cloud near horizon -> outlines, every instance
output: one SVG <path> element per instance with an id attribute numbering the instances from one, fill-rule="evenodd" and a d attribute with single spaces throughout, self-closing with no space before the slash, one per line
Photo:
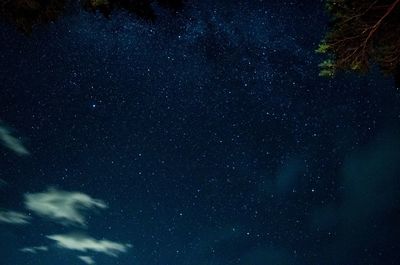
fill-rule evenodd
<path id="1" fill-rule="evenodd" d="M 29 224 L 29 219 L 30 221 L 31 217 L 25 214 L 13 211 L 0 211 L 0 223 L 16 224 L 20 225 Z"/>
<path id="2" fill-rule="evenodd" d="M 95 264 L 95 262 L 92 257 L 88 256 L 79 256 L 77 257 L 85 263 L 91 265 L 91 264 Z"/>
<path id="3" fill-rule="evenodd" d="M 105 239 L 99 240 L 93 238 L 89 236 L 81 234 L 56 234 L 45 236 L 48 238 L 55 241 L 58 247 L 65 249 L 73 250 L 87 253 L 85 252 L 91 251 L 105 254 L 110 256 L 117 257 L 119 254 L 124 253 L 131 247 L 131 244 L 127 244 L 110 241 Z"/>
<path id="4" fill-rule="evenodd" d="M 106 203 L 101 200 L 92 198 L 86 194 L 79 192 L 71 192 L 59 190 L 50 187 L 47 191 L 38 193 L 28 193 L 24 195 L 26 208 L 43 217 L 51 219 L 64 225 L 77 225 L 85 227 L 86 225 L 85 210 L 93 210 L 98 208 L 103 209 L 107 208 Z"/>
<path id="5" fill-rule="evenodd" d="M 48 251 L 48 247 L 46 246 L 34 246 L 32 247 L 26 247 L 19 250 L 22 252 L 35 254 L 39 251 Z"/>
<path id="6" fill-rule="evenodd" d="M 14 136 L 12 134 L 11 130 L 4 125 L 0 122 L 0 143 L 5 147 L 9 149 L 18 155 L 22 156 L 27 155 L 31 154 L 23 144 L 21 140 Z"/>

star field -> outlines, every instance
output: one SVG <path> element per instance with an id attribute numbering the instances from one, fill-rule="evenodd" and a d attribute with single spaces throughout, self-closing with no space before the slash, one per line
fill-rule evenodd
<path id="1" fill-rule="evenodd" d="M 392 80 L 374 69 L 366 76 L 343 72 L 333 79 L 318 77 L 320 57 L 314 52 L 328 22 L 322 3 L 259 1 L 236 2 L 228 1 L 189 1 L 177 16 L 159 9 L 160 17 L 152 24 L 122 12 L 116 13 L 108 20 L 100 16 L 77 11 L 50 25 L 37 28 L 29 38 L 4 23 L 0 30 L 0 139 L 5 142 L 12 135 L 15 145 L 0 145 L 0 264 L 111 264 L 130 265 L 241 264 L 245 265 L 366 264 L 396 264 L 399 258 L 400 148 L 400 99 Z M 16 153 L 15 146 L 26 148 L 27 153 Z"/>

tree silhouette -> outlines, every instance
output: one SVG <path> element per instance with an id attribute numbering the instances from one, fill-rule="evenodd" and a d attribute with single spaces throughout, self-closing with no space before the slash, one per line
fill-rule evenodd
<path id="1" fill-rule="evenodd" d="M 66 0 L 2 0 L 0 8 L 0 16 L 6 20 L 16 25 L 18 29 L 26 33 L 31 32 L 33 26 L 37 24 L 41 24 L 50 22 L 56 20 L 63 12 L 66 4 Z"/>
<path id="2" fill-rule="evenodd" d="M 65 13 L 67 7 L 78 4 L 87 11 L 98 12 L 102 13 L 104 16 L 109 17 L 112 12 L 119 9 L 134 14 L 143 19 L 150 21 L 155 21 L 156 15 L 153 6 L 157 4 L 174 12 L 179 11 L 183 5 L 183 0 L 159 0 L 155 1 L 151 0 L 1 0 L 0 5 L 0 17 L 13 24 L 20 30 L 25 33 L 30 33 L 35 25 L 46 24 L 57 19 Z"/>
<path id="3" fill-rule="evenodd" d="M 317 50 L 318 53 L 328 53 L 328 59 L 320 64 L 321 68 L 320 76 L 331 76 L 340 70 L 350 70 L 360 72 L 367 72 L 372 64 L 377 64 L 384 73 L 394 75 L 396 80 L 397 85 L 400 85 L 400 0 L 328 0 L 326 6 L 332 17 L 330 25 L 330 29 Z"/>

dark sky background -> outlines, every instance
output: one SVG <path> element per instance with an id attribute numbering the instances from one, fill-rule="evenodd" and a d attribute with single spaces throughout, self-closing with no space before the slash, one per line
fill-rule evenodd
<path id="1" fill-rule="evenodd" d="M 152 24 L 121 12 L 113 13 L 111 20 L 84 12 L 72 12 L 53 24 L 36 28 L 31 36 L 25 36 L 3 22 L 0 28 L 0 116 L 3 128 L 26 148 L 30 154 L 19 154 L 4 146 L 0 146 L 0 212 L 17 212 L 26 217 L 25 223 L 0 222 L 0 265 L 60 265 L 85 264 L 78 256 L 91 257 L 96 264 L 141 265 L 339 265 L 398 264 L 400 258 L 400 96 L 391 78 L 385 77 L 373 68 L 369 75 L 361 76 L 350 73 L 339 73 L 333 80 L 319 77 L 318 64 L 324 59 L 313 52 L 326 31 L 328 19 L 321 1 L 210 1 L 188 1 L 180 14 L 173 16 L 167 11 L 156 7 L 158 19 Z M 53 191 L 71 199 L 78 192 L 107 204 L 107 209 L 75 204 L 74 208 L 84 219 L 86 225 L 61 220 L 28 207 L 29 194 L 47 194 Z M 105 239 L 125 246 L 123 251 L 111 255 L 105 250 L 69 248 L 57 245 L 50 235 L 69 235 L 75 238 Z M 29 252 L 20 249 L 43 245 L 48 249 Z M 58 212 L 65 212 L 65 200 L 55 202 Z"/>

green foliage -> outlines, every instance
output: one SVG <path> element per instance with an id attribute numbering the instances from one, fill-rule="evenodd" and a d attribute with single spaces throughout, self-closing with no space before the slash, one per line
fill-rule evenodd
<path id="1" fill-rule="evenodd" d="M 330 59 L 328 59 L 319 64 L 320 70 L 320 71 L 319 75 L 325 77 L 332 77 L 335 73 L 335 66 L 332 60 Z"/>
<path id="2" fill-rule="evenodd" d="M 315 51 L 317 53 L 327 53 L 330 47 L 329 45 L 324 42 L 321 42 L 318 47 Z"/>
<path id="3" fill-rule="evenodd" d="M 326 4 L 326 8 L 331 16 L 330 28 L 326 36 L 321 42 L 316 50 L 317 53 L 325 54 L 329 59 L 319 65 L 321 69 L 320 75 L 332 77 L 336 71 L 346 70 L 360 72 L 367 72 L 371 64 L 376 64 L 387 74 L 394 74 L 396 79 L 400 68 L 400 0 L 327 0 Z"/>

